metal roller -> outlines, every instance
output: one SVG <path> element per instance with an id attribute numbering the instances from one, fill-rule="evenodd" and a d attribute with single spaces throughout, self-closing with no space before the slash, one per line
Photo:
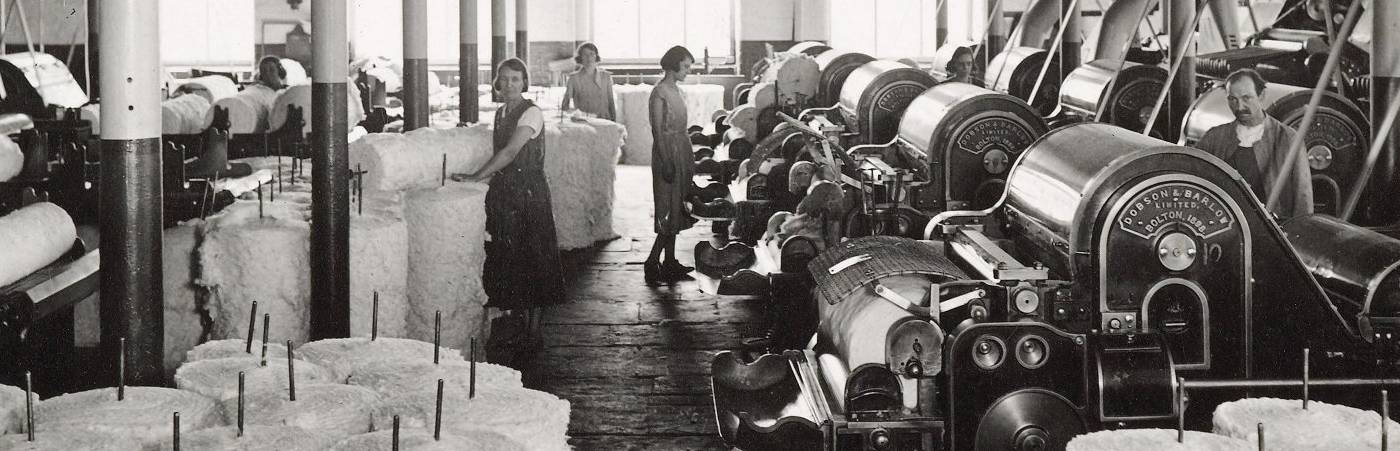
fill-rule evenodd
<path id="1" fill-rule="evenodd" d="M 1114 0 L 1103 13 L 1094 55 L 1097 59 L 1120 60 L 1126 56 L 1124 50 L 1124 43 L 1136 37 L 1144 8 L 1153 6 L 1157 0 Z"/>
<path id="2" fill-rule="evenodd" d="M 1370 125 L 1365 112 L 1348 100 L 1332 92 L 1326 92 L 1305 141 L 1306 157 L 1312 172 L 1315 212 L 1333 214 L 1339 211 L 1342 197 L 1362 181 L 1355 179 L 1363 164 L 1370 136 Z M 1217 87 L 1206 92 L 1196 100 L 1186 114 L 1181 134 L 1183 144 L 1194 145 L 1212 127 L 1233 121 L 1234 117 L 1228 106 L 1227 93 L 1224 87 Z M 1299 126 L 1312 93 L 1312 89 L 1278 84 L 1269 84 L 1264 91 L 1262 100 L 1268 114 L 1296 130 Z M 1383 179 L 1389 175 L 1377 173 L 1376 177 Z"/>
<path id="3" fill-rule="evenodd" d="M 899 119 L 911 101 L 920 94 L 938 83 L 930 74 L 894 61 L 876 60 L 865 64 L 851 72 L 840 92 L 839 106 L 846 125 L 859 133 L 859 141 L 864 144 L 888 142 L 896 136 Z"/>
<path id="4" fill-rule="evenodd" d="M 936 86 L 922 93 L 911 102 L 899 124 L 899 138 L 931 159 L 931 184 L 919 193 L 915 207 L 924 211 L 939 211 L 988 208 L 993 205 L 1004 191 L 1006 174 L 1023 151 L 1048 130 L 1044 120 L 1024 102 L 1015 97 L 964 83 L 949 83 Z"/>
<path id="5" fill-rule="evenodd" d="M 813 106 L 818 107 L 829 107 L 837 104 L 843 86 L 848 76 L 857 68 L 874 60 L 871 56 L 861 53 L 837 50 L 833 49 L 824 52 L 816 57 L 821 74 L 820 73 L 817 101 Z"/>
<path id="6" fill-rule="evenodd" d="M 1011 47 L 994 58 L 989 64 L 985 73 L 983 83 L 997 91 L 1005 92 L 1027 101 L 1043 116 L 1049 116 L 1056 110 L 1059 93 L 1061 76 L 1058 61 L 1052 61 L 1046 73 L 1036 99 L 1029 99 L 1045 61 L 1049 55 L 1047 51 L 1031 47 Z"/>
<path id="7" fill-rule="evenodd" d="M 1008 47 L 1030 47 L 1038 49 L 1048 48 L 1052 39 L 1054 38 L 1057 25 L 1062 14 L 1060 0 L 1036 0 L 1030 5 L 1022 16 L 1023 20 L 1012 33 L 1008 42 Z"/>
<path id="8" fill-rule="evenodd" d="M 1344 318 L 1356 321 L 1356 327 L 1362 338 L 1368 341 L 1392 341 L 1393 334 L 1400 331 L 1400 240 L 1324 215 L 1314 214 L 1293 219 L 1283 225 L 1284 231 L 1303 262 L 1326 291 Z"/>
<path id="9" fill-rule="evenodd" d="M 1163 67 L 1113 60 L 1099 59 L 1080 66 L 1068 75 L 1060 87 L 1060 100 L 1065 107 L 1094 121 L 1108 123 L 1132 130 L 1142 130 L 1146 124 L 1156 99 L 1165 83 L 1167 72 Z M 1154 130 L 1156 137 L 1164 136 L 1161 130 Z M 1166 126 L 1160 120 L 1158 128 Z M 1113 92 L 1108 92 L 1111 85 Z"/>
<path id="10" fill-rule="evenodd" d="M 823 43 L 816 41 L 806 41 L 804 42 L 798 43 L 789 48 L 786 52 L 791 53 L 800 53 L 809 56 L 815 57 L 826 51 L 831 50 L 831 47 Z"/>

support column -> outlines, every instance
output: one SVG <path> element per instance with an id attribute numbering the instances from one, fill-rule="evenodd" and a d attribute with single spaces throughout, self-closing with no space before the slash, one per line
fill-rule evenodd
<path id="1" fill-rule="evenodd" d="M 101 271 L 100 292 L 101 343 L 107 368 L 116 368 L 120 339 L 126 339 L 126 376 L 128 385 L 164 385 L 163 352 L 162 207 L 161 119 L 158 3 L 147 0 L 103 0 L 99 32 L 102 36 L 99 64 L 102 68 L 101 91 L 109 94 L 101 103 L 102 123 L 100 194 Z"/>
<path id="2" fill-rule="evenodd" d="M 1234 49 L 1242 47 L 1242 41 L 1238 24 L 1238 2 L 1234 0 L 1209 0 L 1209 6 L 1212 17 L 1216 23 L 1217 28 L 1226 49 Z"/>
<path id="3" fill-rule="evenodd" d="M 1080 65 L 1082 57 L 1083 37 L 1081 33 L 1081 5 L 1077 2 L 1073 2 L 1069 0 L 1061 0 L 1061 14 L 1068 19 L 1063 25 L 1066 29 L 1063 34 L 1061 48 L 1061 71 L 1062 77 L 1068 74 Z M 1073 10 L 1068 9 L 1073 5 Z"/>
<path id="4" fill-rule="evenodd" d="M 575 41 L 576 46 L 589 41 L 593 41 L 592 13 L 593 15 L 593 0 L 575 0 L 575 19 L 574 23 L 576 32 Z"/>
<path id="5" fill-rule="evenodd" d="M 478 29 L 477 0 L 460 0 L 459 15 L 459 99 L 460 123 L 476 123 L 479 119 L 479 98 L 476 94 L 479 83 L 478 76 Z"/>
<path id="6" fill-rule="evenodd" d="M 491 66 L 490 70 L 491 78 L 494 82 L 497 66 L 503 61 L 509 57 L 507 46 L 507 10 L 508 4 L 507 0 L 491 0 L 492 49 L 491 54 Z M 493 87 L 492 101 L 499 101 Z"/>
<path id="7" fill-rule="evenodd" d="M 99 22 L 101 0 L 87 0 L 87 40 L 85 44 L 88 51 L 88 56 L 85 62 L 89 77 L 86 81 L 89 98 L 95 100 L 100 97 L 100 89 L 99 54 L 98 49 L 100 20 Z"/>
<path id="8" fill-rule="evenodd" d="M 404 132 L 429 126 L 427 47 L 427 0 L 403 0 L 403 39 L 404 73 L 403 97 L 404 105 Z"/>
<path id="9" fill-rule="evenodd" d="M 1371 1 L 1374 25 L 1371 59 L 1372 86 L 1371 91 L 1371 113 L 1373 133 L 1384 133 L 1379 128 L 1387 106 L 1392 102 L 1400 101 L 1400 5 L 1393 1 Z M 1396 193 L 1400 185 L 1396 172 L 1400 155 L 1400 127 L 1393 127 L 1386 139 L 1373 174 L 1371 192 L 1379 194 L 1369 197 L 1374 217 L 1368 218 L 1369 222 L 1381 224 L 1393 224 L 1400 220 L 1400 207 L 1387 193 Z"/>
<path id="10" fill-rule="evenodd" d="M 348 49 L 346 1 L 316 1 L 311 4 L 311 16 L 316 28 L 313 39 L 312 92 L 311 122 L 312 126 L 312 220 L 310 234 L 311 289 L 310 340 L 350 337 L 349 248 L 350 221 L 347 106 Z"/>
<path id="11" fill-rule="evenodd" d="M 948 10 L 950 9 L 952 0 L 937 0 L 933 3 L 936 8 L 942 6 L 936 11 L 935 28 L 935 48 L 940 48 L 947 43 L 949 31 L 948 18 Z"/>
<path id="12" fill-rule="evenodd" d="M 990 21 L 987 40 L 986 44 L 988 51 L 984 53 L 989 60 L 999 54 L 1005 47 L 1008 40 L 1009 32 L 1008 25 L 1004 18 L 1004 9 L 1006 0 L 987 0 L 988 5 L 987 8 Z"/>
<path id="13" fill-rule="evenodd" d="M 1178 49 L 1176 43 L 1184 42 L 1188 33 L 1194 33 L 1193 20 L 1197 5 L 1194 0 L 1163 0 L 1169 28 L 1169 41 L 1171 46 L 1168 61 L 1173 61 L 1181 55 L 1186 55 L 1172 83 L 1165 108 L 1167 115 L 1167 131 L 1166 142 L 1177 142 L 1184 115 L 1196 96 L 1195 87 L 1196 77 L 1194 44 Z"/>
<path id="14" fill-rule="evenodd" d="M 516 4 L 516 57 L 522 60 L 528 68 L 530 63 L 528 57 L 528 51 L 529 43 L 527 30 L 528 26 L 527 4 L 528 0 L 515 0 Z"/>

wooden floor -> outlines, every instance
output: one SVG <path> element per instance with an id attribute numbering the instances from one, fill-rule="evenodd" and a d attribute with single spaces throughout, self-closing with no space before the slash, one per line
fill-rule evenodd
<path id="1" fill-rule="evenodd" d="M 717 351 L 736 348 L 740 338 L 760 333 L 761 304 L 758 299 L 702 294 L 693 281 L 652 288 L 644 285 L 642 265 L 653 241 L 650 168 L 642 166 L 618 166 L 613 229 L 623 237 L 594 249 L 570 253 L 565 258 L 569 273 L 569 303 L 553 308 L 545 316 L 545 350 L 522 364 L 527 386 L 555 394 L 571 402 L 570 443 L 580 450 L 727 450 L 717 433 L 710 395 L 710 359 Z M 682 263 L 692 265 L 694 243 L 711 238 L 710 224 L 703 221 L 676 240 Z"/>

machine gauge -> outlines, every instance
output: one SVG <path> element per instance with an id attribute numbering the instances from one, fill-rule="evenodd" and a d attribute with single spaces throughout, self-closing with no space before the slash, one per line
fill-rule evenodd
<path id="1" fill-rule="evenodd" d="M 1024 289 L 1015 293 L 1014 298 L 1014 303 L 1015 307 L 1020 313 L 1029 315 L 1035 313 L 1039 307 L 1040 301 L 1038 294 L 1034 290 Z"/>

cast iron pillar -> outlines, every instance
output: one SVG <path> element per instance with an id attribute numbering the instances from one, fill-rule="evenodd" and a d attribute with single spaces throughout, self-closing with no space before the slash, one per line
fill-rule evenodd
<path id="1" fill-rule="evenodd" d="M 460 123 L 476 123 L 479 119 L 479 96 L 477 95 L 479 58 L 478 57 L 478 29 L 477 0 L 460 0 L 459 45 L 459 99 Z"/>
<path id="2" fill-rule="evenodd" d="M 313 39 L 312 96 L 312 220 L 310 234 L 311 290 L 311 319 L 309 330 L 311 340 L 350 337 L 349 248 L 350 208 L 347 139 L 347 81 L 348 73 L 347 6 L 343 0 L 321 0 L 311 4 L 312 20 L 316 27 Z"/>
<path id="3" fill-rule="evenodd" d="M 404 105 L 404 132 L 429 126 L 427 47 L 427 0 L 403 0 L 403 39 L 404 73 L 403 97 Z"/>

